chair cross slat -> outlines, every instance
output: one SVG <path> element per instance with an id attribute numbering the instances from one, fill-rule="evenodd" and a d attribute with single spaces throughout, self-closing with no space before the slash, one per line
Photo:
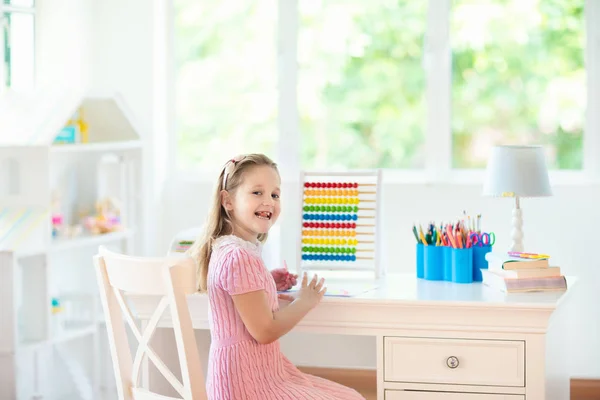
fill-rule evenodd
<path id="1" fill-rule="evenodd" d="M 144 331 L 142 336 L 138 341 L 138 348 L 134 359 L 132 375 L 135 382 L 139 382 L 142 361 L 145 355 L 150 359 L 165 378 L 182 397 L 184 396 L 182 383 L 175 377 L 160 358 L 149 345 L 151 339 L 156 329 L 156 327 L 160 319 L 168 305 L 168 298 L 164 295 L 153 313 Z"/>
<path id="2" fill-rule="evenodd" d="M 132 257 L 111 252 L 101 247 L 98 255 L 94 258 L 102 303 L 106 318 L 111 354 L 113 362 L 119 400 L 176 400 L 175 398 L 155 393 L 139 386 L 140 374 L 144 360 L 150 360 L 183 400 L 207 400 L 206 392 L 195 340 L 187 303 L 186 295 L 195 292 L 195 263 L 189 259 L 165 259 Z M 182 380 L 177 377 L 149 345 L 160 320 L 168 307 L 173 322 Z M 142 333 L 139 329 L 135 318 L 124 297 L 124 293 L 161 298 Z M 138 344 L 133 362 L 125 327 L 126 323 L 130 327 Z"/>
<path id="3" fill-rule="evenodd" d="M 137 326 L 134 320 L 134 318 L 129 307 L 126 303 L 123 297 L 122 291 L 116 288 L 113 288 L 113 293 L 120 307 L 121 311 L 124 317 L 134 336 L 139 343 L 142 339 L 142 335 Z"/>

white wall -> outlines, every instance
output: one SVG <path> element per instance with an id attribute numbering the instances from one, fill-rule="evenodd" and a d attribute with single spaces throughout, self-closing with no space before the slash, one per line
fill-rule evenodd
<path id="1" fill-rule="evenodd" d="M 36 38 L 36 84 L 43 87 L 49 85 L 78 86 L 87 87 L 89 82 L 91 55 L 92 51 L 90 22 L 91 18 L 91 0 L 37 0 Z"/>
<path id="2" fill-rule="evenodd" d="M 166 28 L 165 2 L 161 0 L 106 0 L 93 2 L 92 20 L 88 12 L 89 0 L 40 0 L 40 8 L 46 8 L 40 21 L 45 38 L 40 39 L 44 80 L 81 76 L 84 82 L 89 75 L 90 88 L 103 91 L 117 90 L 123 94 L 140 121 L 144 134 L 146 156 L 144 174 L 148 189 L 143 195 L 146 199 L 145 254 L 160 254 L 167 248 L 170 238 L 178 231 L 201 223 L 206 213 L 212 185 L 179 180 L 174 177 L 163 184 L 167 163 L 166 159 L 167 127 L 164 119 L 168 101 L 166 84 L 161 74 L 165 69 L 164 32 Z M 592 254 L 599 232 L 600 212 L 595 205 L 600 197 L 600 186 L 555 186 L 555 197 L 523 200 L 525 240 L 528 249 L 551 253 L 553 262 L 562 267 L 566 274 L 580 276 L 576 297 L 577 311 L 572 317 L 571 337 L 569 341 L 573 356 L 572 375 L 600 377 L 600 312 L 597 306 L 600 302 L 600 261 Z M 512 203 L 506 199 L 487 199 L 479 196 L 479 185 L 385 184 L 383 202 L 385 208 L 384 249 L 390 272 L 411 272 L 414 267 L 414 241 L 410 229 L 413 221 L 449 220 L 464 210 L 483 213 L 486 229 L 494 230 L 498 236 L 497 247 L 507 247 Z M 314 366 L 375 367 L 375 341 L 368 337 L 316 336 L 292 333 L 282 340 L 284 351 L 295 363 Z M 284 188 L 286 210 L 280 221 L 282 233 L 282 256 L 290 262 L 295 261 L 293 236 L 294 222 L 298 205 L 286 199 L 298 199 L 295 185 L 287 184 Z M 69 65 L 63 65 L 70 55 L 74 61 Z"/>
<path id="3" fill-rule="evenodd" d="M 554 197 L 522 200 L 524 220 L 525 243 L 528 251 L 550 253 L 552 263 L 561 267 L 566 275 L 577 275 L 579 279 L 574 298 L 576 312 L 571 319 L 571 336 L 567 342 L 572 351 L 572 376 L 600 377 L 600 316 L 600 259 L 592 255 L 599 234 L 600 212 L 597 205 L 600 198 L 600 185 L 562 185 L 553 187 Z M 384 208 L 383 243 L 384 255 L 389 272 L 413 272 L 415 267 L 414 242 L 410 227 L 416 221 L 448 221 L 455 218 L 465 210 L 469 213 L 482 213 L 484 228 L 497 233 L 497 248 L 508 248 L 512 206 L 511 200 L 480 197 L 481 186 L 476 184 L 466 185 L 431 184 L 389 184 L 385 185 L 382 200 Z M 338 367 L 375 368 L 375 340 L 369 337 L 326 336 L 292 333 L 282 339 L 282 346 L 286 354 L 293 362 L 303 365 Z M 162 236 L 158 241 L 161 248 L 167 248 L 170 238 L 180 230 L 203 223 L 211 194 L 212 183 L 197 183 L 173 179 L 166 185 L 162 216 Z M 284 185 L 282 195 L 283 208 L 289 211 L 299 210 L 297 188 L 293 185 Z M 292 268 L 295 258 L 295 241 L 287 241 L 282 248 L 282 255 Z M 279 224 L 281 231 L 294 234 L 298 226 L 289 218 L 290 212 L 284 212 Z"/>
<path id="4" fill-rule="evenodd" d="M 144 168 L 141 172 L 144 183 L 144 193 L 139 194 L 144 198 L 144 219 L 138 235 L 142 242 L 138 249 L 146 253 L 153 252 L 158 226 L 155 212 L 160 206 L 159 200 L 166 169 L 166 144 L 168 139 L 166 121 L 166 113 L 168 101 L 166 68 L 168 64 L 166 50 L 168 11 L 167 2 L 163 0 L 103 0 L 93 1 L 92 37 L 91 91 L 102 93 L 119 92 L 131 108 L 143 136 Z"/>

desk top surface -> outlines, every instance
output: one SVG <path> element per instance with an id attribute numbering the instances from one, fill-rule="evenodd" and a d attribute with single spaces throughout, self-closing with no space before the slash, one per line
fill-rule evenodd
<path id="1" fill-rule="evenodd" d="M 508 294 L 479 283 L 461 284 L 442 281 L 430 281 L 418 279 L 412 274 L 390 274 L 378 281 L 373 281 L 370 290 L 359 293 L 362 289 L 370 286 L 368 282 L 360 281 L 329 281 L 325 284 L 335 292 L 343 288 L 351 293 L 356 292 L 357 294 L 350 297 L 342 297 L 326 296 L 323 302 L 375 302 L 380 303 L 417 302 L 421 304 L 430 303 L 448 303 L 454 305 L 462 303 L 471 307 L 479 305 L 489 307 L 494 305 L 539 308 L 555 308 L 570 294 L 577 279 L 573 277 L 567 277 L 568 290 L 559 292 L 512 293 Z"/>

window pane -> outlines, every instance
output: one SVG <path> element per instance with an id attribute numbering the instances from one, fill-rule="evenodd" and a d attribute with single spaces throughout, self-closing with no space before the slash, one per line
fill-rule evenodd
<path id="1" fill-rule="evenodd" d="M 299 76 L 298 91 L 302 138 L 302 166 L 309 169 L 334 168 L 403 168 L 422 167 L 424 163 L 424 131 L 426 123 L 425 90 L 425 74 L 422 68 L 422 48 L 426 22 L 427 0 L 400 1 L 378 0 L 365 1 L 359 0 L 304 0 L 298 2 L 300 9 L 299 54 Z"/>
<path id="2" fill-rule="evenodd" d="M 544 144 L 547 150 L 547 162 L 550 169 L 581 169 L 583 157 L 582 145 L 586 96 L 586 77 L 584 65 L 584 44 L 585 40 L 583 2 L 579 0 L 543 0 L 533 1 L 511 0 L 454 1 L 451 25 L 451 36 L 453 56 L 452 122 L 453 138 L 453 166 L 459 168 L 484 167 L 491 147 L 495 144 Z"/>
<path id="3" fill-rule="evenodd" d="M 4 4 L 6 4 L 17 7 L 33 7 L 34 5 L 34 0 L 4 0 Z"/>
<path id="4" fill-rule="evenodd" d="M 4 13 L 4 17 L 2 25 L 4 41 L 3 45 L 4 49 L 4 73 L 3 86 L 8 87 L 19 91 L 32 89 L 34 84 L 34 16 L 31 14 L 15 13 Z"/>
<path id="5" fill-rule="evenodd" d="M 175 0 L 176 17 L 175 21 L 177 66 L 176 101 L 178 148 L 178 159 L 182 168 L 198 167 L 219 168 L 227 160 L 239 153 L 262 152 L 273 156 L 277 138 L 277 102 L 276 33 L 277 5 L 276 0 L 227 0 L 215 1 Z"/>

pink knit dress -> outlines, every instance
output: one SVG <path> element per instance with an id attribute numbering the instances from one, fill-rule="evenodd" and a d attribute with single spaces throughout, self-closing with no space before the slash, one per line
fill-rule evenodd
<path id="1" fill-rule="evenodd" d="M 271 274 L 262 261 L 260 244 L 254 244 L 232 235 L 219 237 L 214 244 L 208 272 L 208 292 L 210 304 L 210 317 L 211 343 L 207 381 L 208 396 L 210 400 L 301 400 L 305 399 L 326 400 L 356 400 L 364 398 L 354 390 L 324 379 L 302 373 L 281 353 L 278 341 L 268 344 L 260 344 L 250 335 L 237 312 L 231 296 L 259 290 L 266 290 L 272 311 L 277 311 L 279 307 L 275 283 Z"/>

